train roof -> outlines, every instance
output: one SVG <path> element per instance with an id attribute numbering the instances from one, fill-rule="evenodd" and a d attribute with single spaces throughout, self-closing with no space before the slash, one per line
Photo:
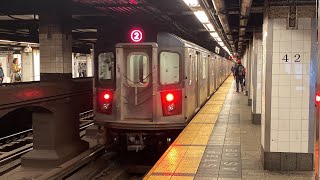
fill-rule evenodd
<path id="1" fill-rule="evenodd" d="M 198 45 L 183 39 L 173 34 L 172 34 L 165 32 L 161 32 L 157 34 L 157 43 L 159 47 L 194 47 L 207 51 L 210 51 Z"/>

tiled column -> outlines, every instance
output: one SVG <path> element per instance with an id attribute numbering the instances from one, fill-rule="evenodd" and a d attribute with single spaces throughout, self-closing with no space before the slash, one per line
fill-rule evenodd
<path id="1" fill-rule="evenodd" d="M 33 62 L 33 53 L 22 53 L 22 67 L 21 65 L 22 69 L 22 81 L 24 82 L 29 81 L 33 81 L 34 79 L 34 71 L 33 67 L 34 69 Z"/>
<path id="2" fill-rule="evenodd" d="M 314 86 L 310 84 L 310 79 L 314 78 L 310 71 L 311 66 L 316 59 L 311 55 L 316 53 L 316 33 L 315 6 L 284 6 L 280 7 L 267 7 L 265 14 L 263 28 L 263 81 L 262 94 L 261 137 L 264 165 L 264 169 L 275 170 L 313 170 L 313 164 L 314 110 Z"/>
<path id="3" fill-rule="evenodd" d="M 44 85 L 47 84 L 57 92 L 55 100 L 46 102 L 46 106 L 50 109 L 36 111 L 33 115 L 33 150 L 22 156 L 21 161 L 22 166 L 27 167 L 39 167 L 43 168 L 54 167 L 76 156 L 88 148 L 88 143 L 81 140 L 79 136 L 79 116 L 82 106 L 77 93 L 78 89 L 74 88 L 77 82 L 72 81 L 72 70 L 71 72 L 72 62 L 71 54 L 72 46 L 72 40 L 71 31 L 69 26 L 71 17 L 69 13 L 70 9 L 65 9 L 69 7 L 68 0 L 57 0 L 53 1 L 41 1 L 39 6 L 41 7 L 40 12 L 40 32 L 39 36 L 40 46 L 40 80 Z M 70 91 L 75 94 L 69 96 Z"/>
<path id="4" fill-rule="evenodd" d="M 252 74 L 251 72 L 252 80 L 252 87 L 251 85 L 252 93 L 252 120 L 254 124 L 260 124 L 261 122 L 261 97 L 262 91 L 261 87 L 262 79 L 262 34 L 260 33 L 254 33 L 253 36 L 252 60 Z"/>
<path id="5" fill-rule="evenodd" d="M 40 65 L 41 81 L 60 80 L 67 80 L 72 78 L 72 37 L 70 24 L 71 20 L 71 14 L 70 10 L 63 8 L 67 8 L 67 1 L 57 0 L 46 4 L 41 10 L 40 15 L 40 30 L 39 34 L 40 50 L 40 58 L 41 60 Z M 46 7 L 51 6 L 51 9 Z"/>
<path id="6" fill-rule="evenodd" d="M 253 63 L 252 61 L 254 60 L 252 56 L 253 48 L 253 44 L 252 41 L 249 42 L 248 57 L 247 76 L 246 74 L 248 82 L 249 83 L 246 83 L 249 99 L 248 97 L 248 106 L 252 106 L 253 93 L 252 84 L 252 67 Z"/>

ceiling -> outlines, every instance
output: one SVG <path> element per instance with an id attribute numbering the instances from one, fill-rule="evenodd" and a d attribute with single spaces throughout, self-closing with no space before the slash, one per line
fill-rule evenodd
<path id="1" fill-rule="evenodd" d="M 71 0 L 71 6 L 66 8 L 72 12 L 72 21 L 70 24 L 72 29 L 73 43 L 74 49 L 78 51 L 85 49 L 91 48 L 91 44 L 96 42 L 97 38 L 97 29 L 105 27 L 112 28 L 114 33 L 119 32 L 116 30 L 137 24 L 143 24 L 157 31 L 165 31 L 173 33 L 185 39 L 193 42 L 213 51 L 214 47 L 218 45 L 199 21 L 187 5 L 181 0 L 85 0 Z M 39 2 L 44 0 L 2 0 L 0 8 L 0 39 L 29 42 L 38 42 L 39 24 Z M 252 37 L 253 32 L 258 32 L 262 30 L 264 0 L 253 0 L 247 25 L 243 46 L 236 50 L 243 54 L 245 46 Z M 236 47 L 238 47 L 239 37 L 239 25 L 241 0 L 224 0 L 232 37 Z M 290 0 L 270 0 L 270 4 L 282 5 L 286 5 Z M 200 0 L 208 5 L 208 11 L 214 11 L 212 0 Z M 297 0 L 301 3 L 314 3 L 314 0 Z M 220 54 L 225 55 L 224 50 Z"/>

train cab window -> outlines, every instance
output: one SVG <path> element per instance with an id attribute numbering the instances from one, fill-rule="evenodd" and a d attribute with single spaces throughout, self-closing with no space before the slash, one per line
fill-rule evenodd
<path id="1" fill-rule="evenodd" d="M 161 52 L 160 55 L 160 83 L 164 85 L 171 84 L 175 84 L 179 82 L 180 80 L 179 72 L 180 66 L 180 60 L 179 55 L 178 53 L 168 52 Z"/>
<path id="2" fill-rule="evenodd" d="M 128 55 L 127 70 L 127 80 L 128 84 L 132 87 L 144 87 L 148 85 L 149 81 L 149 67 L 148 58 L 147 54 L 140 52 L 138 53 L 132 53 Z"/>
<path id="3" fill-rule="evenodd" d="M 99 54 L 98 58 L 99 66 L 98 73 L 99 71 L 99 79 L 102 80 L 111 80 L 113 75 L 114 59 L 114 55 L 111 51 L 110 53 L 103 53 Z"/>

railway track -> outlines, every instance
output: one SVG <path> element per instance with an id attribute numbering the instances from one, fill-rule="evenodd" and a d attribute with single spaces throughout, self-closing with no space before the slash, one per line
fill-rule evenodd
<path id="1" fill-rule="evenodd" d="M 32 133 L 32 129 L 29 129 L 24 131 L 14 134 L 1 138 L 0 139 L 0 176 L 6 173 L 19 166 L 21 163 L 19 158 L 24 154 L 32 150 L 33 149 L 33 145 L 32 140 L 33 142 Z M 87 111 L 79 114 L 80 126 L 80 135 L 82 138 L 85 134 L 84 130 L 94 124 L 92 119 L 90 119 L 94 117 L 92 109 L 91 111 Z"/>

